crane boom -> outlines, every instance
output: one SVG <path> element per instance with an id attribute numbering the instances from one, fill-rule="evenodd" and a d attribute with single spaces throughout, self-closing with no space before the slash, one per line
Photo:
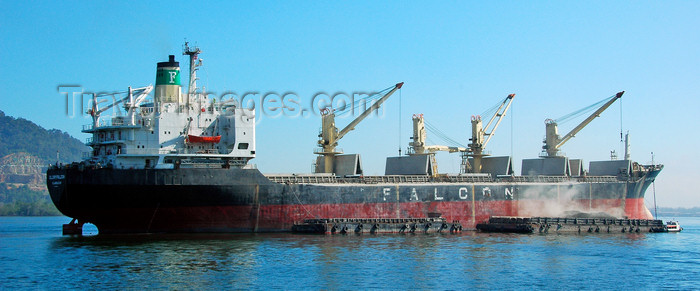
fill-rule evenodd
<path id="1" fill-rule="evenodd" d="M 558 134 L 557 122 L 553 120 L 546 120 L 546 136 L 544 149 L 547 151 L 547 156 L 552 157 L 557 155 L 559 148 L 578 133 L 594 119 L 600 116 L 600 114 L 612 105 L 616 100 L 621 98 L 625 91 L 621 91 L 616 94 L 608 101 L 568 133 L 561 139 Z"/>
<path id="2" fill-rule="evenodd" d="M 481 146 L 483 149 L 490 140 L 493 136 L 500 123 L 511 105 L 515 94 L 509 94 L 504 100 L 501 104 L 496 112 L 491 118 L 485 127 L 483 132 L 486 132 L 490 127 L 490 126 L 495 119 L 498 118 L 495 125 L 491 129 L 488 133 L 483 133 L 488 136 Z"/>
<path id="3" fill-rule="evenodd" d="M 358 124 L 363 120 L 369 115 L 380 107 L 382 103 L 388 99 L 394 92 L 402 87 L 403 82 L 396 84 L 394 88 L 383 96 L 378 101 L 371 105 L 371 107 L 362 113 L 355 119 L 338 133 L 336 140 L 340 139 L 349 132 L 354 129 L 357 124 Z"/>
<path id="4" fill-rule="evenodd" d="M 473 116 L 471 121 L 472 125 L 472 135 L 471 142 L 469 145 L 469 152 L 463 156 L 464 160 L 469 156 L 473 157 L 473 164 L 471 167 L 471 172 L 477 173 L 481 173 L 481 163 L 482 157 L 488 155 L 483 153 L 483 150 L 493 136 L 496 130 L 505 116 L 511 105 L 514 98 L 515 94 L 509 94 L 501 103 L 498 108 L 485 127 L 482 127 L 482 121 L 480 116 Z M 463 160 L 464 165 L 467 161 Z"/>
<path id="5" fill-rule="evenodd" d="M 115 99 L 111 104 L 106 106 L 103 108 L 98 108 L 97 94 L 93 94 L 91 108 L 87 113 L 91 115 L 93 119 L 93 124 L 96 128 L 98 126 L 100 115 L 104 112 L 120 104 L 128 101 L 125 106 L 129 113 L 132 113 L 134 109 L 138 107 L 141 102 L 152 90 L 154 86 L 150 85 L 149 86 L 135 89 L 129 87 L 127 91 L 122 93 L 126 93 L 127 95 L 121 99 L 117 100 Z M 134 98 L 133 94 L 139 94 Z"/>
<path id="6" fill-rule="evenodd" d="M 402 82 L 396 85 L 369 108 L 363 112 L 355 119 L 339 132 L 335 124 L 335 114 L 332 109 L 326 108 L 322 109 L 322 127 L 318 143 L 321 149 L 314 152 L 324 157 L 317 161 L 316 173 L 334 173 L 335 156 L 343 152 L 335 150 L 339 140 L 352 130 L 363 120 L 369 115 L 380 107 L 382 103 L 388 99 L 394 92 L 400 89 L 404 83 Z"/>
<path id="7" fill-rule="evenodd" d="M 594 119 L 597 117 L 610 106 L 625 93 L 622 91 L 618 93 L 601 107 L 597 110 L 561 139 L 558 145 L 557 143 L 557 148 L 562 145 L 577 134 L 581 130 L 586 126 Z"/>

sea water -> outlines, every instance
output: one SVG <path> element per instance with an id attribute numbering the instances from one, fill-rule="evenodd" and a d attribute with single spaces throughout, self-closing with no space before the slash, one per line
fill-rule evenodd
<path id="1" fill-rule="evenodd" d="M 484 289 L 543 289 L 630 290 L 664 289 L 683 290 L 700 288 L 700 218 L 679 218 L 684 230 L 680 233 L 670 233 L 500 234 L 487 234 L 468 231 L 458 234 L 303 235 L 299 234 L 219 234 L 99 236 L 94 226 L 86 225 L 84 236 L 62 236 L 61 225 L 71 220 L 65 217 L 0 217 L 0 289 L 179 289 L 286 289 L 320 289 L 343 290 L 382 289 L 464 290 L 473 288 Z"/>

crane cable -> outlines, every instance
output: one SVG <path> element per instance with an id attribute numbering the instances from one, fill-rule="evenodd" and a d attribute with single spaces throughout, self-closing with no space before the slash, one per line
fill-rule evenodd
<path id="1" fill-rule="evenodd" d="M 399 127 L 398 134 L 398 153 L 400 157 L 402 152 L 401 147 L 401 124 L 401 120 L 402 114 L 401 116 L 402 108 L 402 90 L 399 89 L 399 106 L 398 123 Z"/>
<path id="2" fill-rule="evenodd" d="M 575 111 L 571 113 L 565 115 L 554 120 L 559 124 L 562 124 L 567 122 L 600 107 L 601 105 L 610 100 L 613 96 L 611 96 L 588 106 Z"/>
<path id="3" fill-rule="evenodd" d="M 498 102 L 491 107 L 482 112 L 480 116 L 484 117 L 485 116 L 492 116 L 496 114 L 496 112 L 503 102 L 501 101 Z"/>
<path id="4" fill-rule="evenodd" d="M 466 148 L 466 146 L 455 140 L 446 135 L 444 132 L 440 131 L 437 127 L 432 125 L 428 121 L 424 121 L 427 130 L 438 137 L 445 143 L 451 146 L 460 147 Z M 503 103 L 501 100 L 489 108 L 484 111 L 480 116 L 493 116 Z"/>
<path id="5" fill-rule="evenodd" d="M 459 142 L 451 138 L 441 131 L 435 126 L 426 121 L 424 121 L 426 129 L 432 134 L 433 134 L 448 145 L 451 146 L 462 147 L 467 148 Z"/>
<path id="6" fill-rule="evenodd" d="M 622 100 L 619 101 L 620 107 L 620 141 L 622 144 L 623 140 L 623 109 Z"/>
<path id="7" fill-rule="evenodd" d="M 370 102 L 380 99 L 389 91 L 396 86 L 392 86 L 388 88 L 376 93 L 374 93 L 366 97 L 361 98 L 354 101 L 352 106 L 345 105 L 339 108 L 335 109 L 335 115 L 342 115 L 347 113 L 351 111 L 354 112 L 359 109 L 362 104 L 365 104 L 365 108 Z M 373 104 L 372 102 L 370 106 Z"/>

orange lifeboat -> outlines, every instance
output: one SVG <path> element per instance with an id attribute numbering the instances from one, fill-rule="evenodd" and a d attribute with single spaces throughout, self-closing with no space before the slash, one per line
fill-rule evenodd
<path id="1" fill-rule="evenodd" d="M 187 137 L 188 142 L 193 143 L 219 143 L 221 138 L 221 136 L 220 135 L 216 136 L 202 136 L 188 135 L 188 139 Z"/>

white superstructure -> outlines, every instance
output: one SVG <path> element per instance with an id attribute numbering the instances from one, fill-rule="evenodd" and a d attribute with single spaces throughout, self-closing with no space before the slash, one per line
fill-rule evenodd
<path id="1" fill-rule="evenodd" d="M 245 166 L 250 159 L 255 158 L 255 114 L 254 109 L 241 108 L 236 99 L 218 101 L 214 98 L 209 98 L 196 87 L 196 71 L 203 63 L 198 59 L 199 49 L 189 47 L 186 42 L 183 54 L 188 55 L 190 63 L 188 94 L 181 93 L 179 64 L 172 54 L 167 62 L 158 63 L 154 96 L 149 95 L 154 89 L 152 85 L 146 87 L 133 89 L 129 87 L 124 98 L 118 100 L 114 97 L 117 93 L 106 95 L 93 95 L 91 109 L 87 111 L 93 117 L 93 123 L 85 126 L 82 131 L 93 135 L 86 143 L 94 149 L 85 162 L 92 165 L 127 169 L 197 167 L 214 167 Z M 114 113 L 108 118 L 100 115 L 109 109 Z M 98 105 L 104 102 L 112 103 L 100 109 Z"/>

